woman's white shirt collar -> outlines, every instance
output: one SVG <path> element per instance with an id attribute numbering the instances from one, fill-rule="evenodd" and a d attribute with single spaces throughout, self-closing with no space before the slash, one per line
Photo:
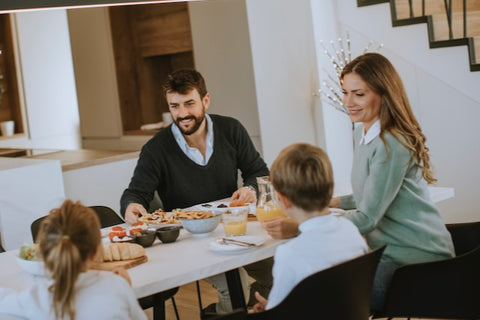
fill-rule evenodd
<path id="1" fill-rule="evenodd" d="M 366 133 L 362 129 L 362 137 L 360 140 L 359 146 L 360 145 L 365 144 L 365 145 L 369 143 L 380 134 L 381 129 L 380 120 L 376 120 L 369 129 Z"/>

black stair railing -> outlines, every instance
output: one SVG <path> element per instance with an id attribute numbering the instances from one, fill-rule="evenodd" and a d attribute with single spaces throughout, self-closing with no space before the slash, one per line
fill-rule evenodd
<path id="1" fill-rule="evenodd" d="M 480 71 L 480 62 L 476 62 L 475 48 L 473 35 L 469 36 L 467 28 L 468 10 L 468 5 L 467 0 L 444 0 L 443 9 L 438 12 L 437 7 L 432 8 L 428 7 L 429 3 L 424 0 L 395 0 L 357 0 L 357 6 L 361 7 L 389 2 L 391 11 L 392 23 L 393 26 L 401 26 L 420 23 L 427 23 L 428 27 L 429 42 L 430 48 L 434 48 L 447 47 L 461 45 L 468 45 L 470 71 Z M 438 39 L 434 31 L 434 19 L 433 15 L 437 10 L 437 14 L 445 15 L 447 23 L 448 33 L 445 37 L 447 39 Z M 453 19 L 454 15 L 462 18 L 463 30 L 453 29 L 459 25 Z M 402 8 L 402 13 L 397 12 L 397 4 Z M 455 12 L 453 9 L 453 3 L 455 3 Z M 417 7 L 421 4 L 421 8 Z M 458 7 L 462 7 L 461 11 Z M 480 0 L 471 0 L 474 1 L 480 1 Z"/>
<path id="2" fill-rule="evenodd" d="M 452 0 L 444 0 L 445 13 L 448 27 L 448 31 L 449 39 L 450 40 L 454 39 L 453 27 L 452 18 Z M 463 38 L 467 38 L 467 0 L 462 0 L 462 10 Z M 413 0 L 408 0 L 408 6 L 409 18 L 412 19 L 420 16 L 416 16 L 414 10 Z M 421 16 L 427 16 L 426 15 L 426 7 L 425 0 L 421 0 Z M 393 3 L 396 9 L 396 1 L 394 0 Z"/>

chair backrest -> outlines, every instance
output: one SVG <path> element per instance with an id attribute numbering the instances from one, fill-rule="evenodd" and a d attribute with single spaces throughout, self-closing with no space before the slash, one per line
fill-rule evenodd
<path id="1" fill-rule="evenodd" d="M 455 252 L 457 256 L 464 254 L 480 246 L 480 221 L 475 222 L 465 223 L 447 224 L 446 226 L 451 235 L 454 244 Z"/>
<path id="2" fill-rule="evenodd" d="M 100 222 L 101 228 L 104 228 L 119 224 L 121 224 L 125 222 L 114 210 L 109 207 L 105 206 L 90 206 L 97 214 L 99 218 Z"/>
<path id="3" fill-rule="evenodd" d="M 108 207 L 104 206 L 90 206 L 96 213 L 100 221 L 101 228 L 104 228 L 118 224 L 124 223 L 124 220 L 112 209 Z M 40 225 L 42 221 L 46 216 L 44 216 L 39 218 L 32 222 L 31 227 L 31 232 L 34 243 L 39 230 Z"/>
<path id="4" fill-rule="evenodd" d="M 248 319 L 328 319 L 357 320 L 368 319 L 370 315 L 370 302 L 374 275 L 385 246 L 363 255 L 318 272 L 302 280 L 280 304 L 273 308 L 264 312 L 248 314 Z"/>
<path id="5" fill-rule="evenodd" d="M 32 222 L 30 227 L 31 229 L 31 233 L 33 241 L 34 243 L 36 240 L 36 239 L 38 232 L 39 231 L 41 222 L 47 217 L 45 216 L 38 218 Z"/>
<path id="6" fill-rule="evenodd" d="M 453 258 L 432 262 L 407 265 L 396 270 L 392 278 L 386 301 L 384 313 L 380 317 L 409 317 L 453 319 L 473 319 L 480 318 L 480 245 L 477 248 L 465 254 Z"/>

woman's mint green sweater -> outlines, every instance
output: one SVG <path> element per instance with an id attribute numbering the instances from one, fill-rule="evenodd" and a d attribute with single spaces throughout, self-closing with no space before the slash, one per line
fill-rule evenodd
<path id="1" fill-rule="evenodd" d="M 426 182 L 422 176 L 422 172 L 411 158 L 411 152 L 389 133 L 384 134 L 389 150 L 388 155 L 384 144 L 379 135 L 367 144 L 359 145 L 363 126 L 359 126 L 354 133 L 355 147 L 351 179 L 353 194 L 340 197 L 340 207 L 344 209 L 357 209 L 352 213 L 346 215 L 358 228 L 365 237 L 370 247 L 374 249 L 383 245 L 387 245 L 382 261 L 392 261 L 399 264 L 406 264 L 438 260 L 454 256 L 453 244 L 449 233 L 440 214 L 430 197 Z"/>

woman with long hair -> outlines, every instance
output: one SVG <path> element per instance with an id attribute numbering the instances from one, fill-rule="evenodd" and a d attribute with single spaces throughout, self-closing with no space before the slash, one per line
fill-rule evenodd
<path id="1" fill-rule="evenodd" d="M 383 308 L 384 297 L 393 272 L 401 265 L 437 260 L 452 257 L 454 253 L 452 241 L 439 212 L 430 197 L 427 185 L 435 182 L 425 137 L 412 111 L 401 79 L 394 67 L 383 55 L 376 53 L 366 53 L 353 60 L 345 66 L 340 76 L 340 80 L 344 96 L 343 103 L 347 107 L 352 122 L 359 123 L 354 132 L 355 147 L 351 179 L 353 194 L 332 199 L 330 206 L 356 210 L 344 216 L 353 222 L 364 236 L 372 249 L 387 245 L 376 275 L 372 297 L 372 310 L 379 310 Z"/>
<path id="2" fill-rule="evenodd" d="M 129 285 L 130 279 L 125 269 L 117 269 L 112 272 L 93 270 L 89 270 L 89 264 L 94 258 L 101 244 L 100 225 L 98 217 L 93 210 L 80 204 L 67 200 L 60 207 L 51 211 L 41 224 L 37 239 L 39 250 L 49 277 L 37 278 L 32 283 L 32 287 L 22 292 L 0 288 L 0 312 L 30 319 L 86 319 L 147 319 Z"/>

